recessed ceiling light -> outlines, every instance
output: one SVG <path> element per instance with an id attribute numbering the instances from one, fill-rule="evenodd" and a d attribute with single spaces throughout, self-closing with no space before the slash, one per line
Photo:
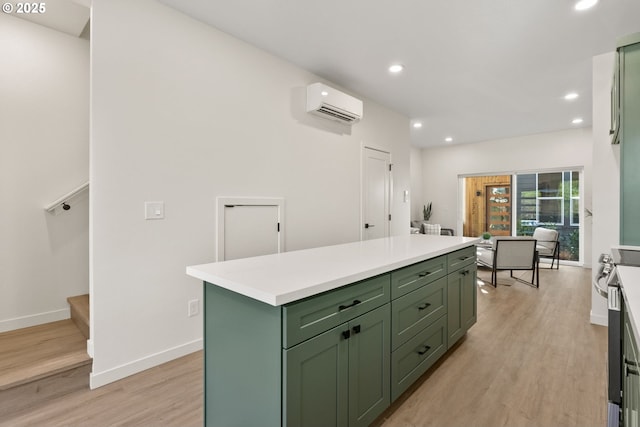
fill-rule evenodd
<path id="1" fill-rule="evenodd" d="M 445 140 L 447 142 L 452 142 L 453 140 L 453 138 L 451 137 L 446 137 Z"/>
<path id="2" fill-rule="evenodd" d="M 413 125 L 414 128 L 418 129 L 422 127 L 424 125 L 420 122 L 414 122 Z"/>
<path id="3" fill-rule="evenodd" d="M 565 100 L 573 100 L 578 98 L 580 96 L 577 93 L 573 92 L 569 93 L 567 93 L 564 97 Z"/>
<path id="4" fill-rule="evenodd" d="M 580 0 L 574 5 L 575 10 L 586 10 L 592 7 L 596 4 L 598 0 Z"/>
<path id="5" fill-rule="evenodd" d="M 399 73 L 404 70 L 404 66 L 400 64 L 394 64 L 389 67 L 388 71 L 395 74 Z"/>
<path id="6" fill-rule="evenodd" d="M 583 119 L 581 118 L 576 118 L 572 120 L 572 123 L 575 124 L 579 124 L 583 122 Z"/>
<path id="7" fill-rule="evenodd" d="M 323 96 L 327 96 L 328 94 L 328 92 L 326 91 L 322 91 L 321 94 Z"/>

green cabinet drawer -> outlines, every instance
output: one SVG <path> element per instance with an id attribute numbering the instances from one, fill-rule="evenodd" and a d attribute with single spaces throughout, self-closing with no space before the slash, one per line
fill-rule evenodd
<path id="1" fill-rule="evenodd" d="M 391 290 L 392 298 L 397 298 L 419 288 L 444 276 L 447 274 L 447 256 L 443 255 L 438 257 L 417 263 L 391 272 Z"/>
<path id="2" fill-rule="evenodd" d="M 416 335 L 392 353 L 391 360 L 392 365 L 391 368 L 392 377 L 391 396 L 393 402 L 395 400 L 447 351 L 446 315 L 442 317 Z"/>
<path id="3" fill-rule="evenodd" d="M 392 349 L 394 350 L 446 313 L 447 305 L 447 278 L 443 277 L 412 292 L 392 301 Z"/>
<path id="4" fill-rule="evenodd" d="M 390 302 L 390 274 L 384 274 L 341 288 L 283 306 L 283 348 L 288 348 L 384 304 Z"/>
<path id="5" fill-rule="evenodd" d="M 464 248 L 448 254 L 447 256 L 448 264 L 448 271 L 451 272 L 468 265 L 472 264 L 476 262 L 476 246 L 469 246 L 471 247 Z"/>

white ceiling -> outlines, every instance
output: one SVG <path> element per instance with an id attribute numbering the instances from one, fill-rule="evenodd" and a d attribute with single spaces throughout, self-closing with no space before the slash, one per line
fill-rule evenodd
<path id="1" fill-rule="evenodd" d="M 411 118 L 425 122 L 422 129 L 411 129 L 411 144 L 424 147 L 443 144 L 446 136 L 452 136 L 455 143 L 465 143 L 567 129 L 576 126 L 571 124 L 572 118 L 581 117 L 585 120 L 580 126 L 591 126 L 591 64 L 593 56 L 614 50 L 618 37 L 640 31 L 640 0 L 602 0 L 592 9 L 580 12 L 573 10 L 574 0 L 353 0 L 235 0 L 231 2 L 204 0 L 160 0 L 166 4 L 234 36 L 290 61 L 356 93 L 376 101 Z M 391 77 L 386 68 L 396 61 L 407 67 L 401 75 Z M 564 101 L 563 96 L 571 91 L 577 91 L 581 97 L 571 102 Z"/>
<path id="2" fill-rule="evenodd" d="M 640 0 L 602 0 L 592 9 L 580 12 L 573 10 L 574 0 L 401 0 L 393 2 L 382 0 L 237 0 L 230 2 L 203 0 L 160 0 L 172 7 L 313 72 L 359 95 L 365 96 L 424 124 L 421 129 L 410 128 L 412 145 L 423 147 L 445 144 L 444 138 L 450 135 L 457 144 L 546 132 L 591 125 L 591 60 L 593 56 L 614 50 L 618 38 L 640 30 Z M 11 14 L 76 36 L 80 35 L 89 19 L 89 0 L 47 0 L 45 15 Z M 391 76 L 386 69 L 396 61 L 406 66 L 402 75 Z M 569 102 L 562 95 L 572 91 L 579 92 L 579 99 Z M 576 116 L 585 119 L 581 125 L 570 124 Z"/>
<path id="3" fill-rule="evenodd" d="M 88 23 L 90 17 L 89 0 L 48 0 L 36 3 L 30 2 L 20 2 L 25 5 L 44 5 L 44 9 L 43 13 L 19 13 L 17 6 L 17 2 L 9 2 L 15 6 L 10 15 L 19 18 L 57 30 L 76 37 L 80 37 Z"/>

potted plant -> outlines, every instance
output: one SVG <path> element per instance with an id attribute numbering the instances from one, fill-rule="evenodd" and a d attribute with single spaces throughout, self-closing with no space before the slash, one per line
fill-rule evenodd
<path id="1" fill-rule="evenodd" d="M 485 241 L 489 241 L 491 238 L 491 234 L 488 232 L 483 232 L 481 236 L 484 242 Z"/>
<path id="2" fill-rule="evenodd" d="M 432 211 L 432 203 L 430 202 L 429 201 L 428 205 L 423 205 L 423 213 L 424 221 L 429 221 Z"/>

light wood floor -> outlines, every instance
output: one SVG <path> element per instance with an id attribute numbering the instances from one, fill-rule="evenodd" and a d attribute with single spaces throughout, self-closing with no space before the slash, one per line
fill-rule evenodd
<path id="1" fill-rule="evenodd" d="M 606 328 L 589 324 L 590 298 L 590 271 L 562 265 L 559 271 L 541 270 L 541 289 L 535 289 L 507 278 L 508 272 L 500 273 L 498 289 L 481 284 L 478 294 L 478 321 L 459 345 L 434 367 L 407 393 L 400 398 L 375 424 L 386 427 L 469 426 L 604 426 L 606 418 Z M 202 426 L 202 353 L 198 352 L 98 389 L 73 391 L 32 406 L 0 419 L 0 426 Z M 483 269 L 478 276 L 488 280 L 491 273 Z"/>
<path id="2" fill-rule="evenodd" d="M 91 360 L 86 351 L 86 340 L 71 319 L 25 328 L 0 334 L 0 391 L 13 387 L 66 370 L 90 364 Z"/>

